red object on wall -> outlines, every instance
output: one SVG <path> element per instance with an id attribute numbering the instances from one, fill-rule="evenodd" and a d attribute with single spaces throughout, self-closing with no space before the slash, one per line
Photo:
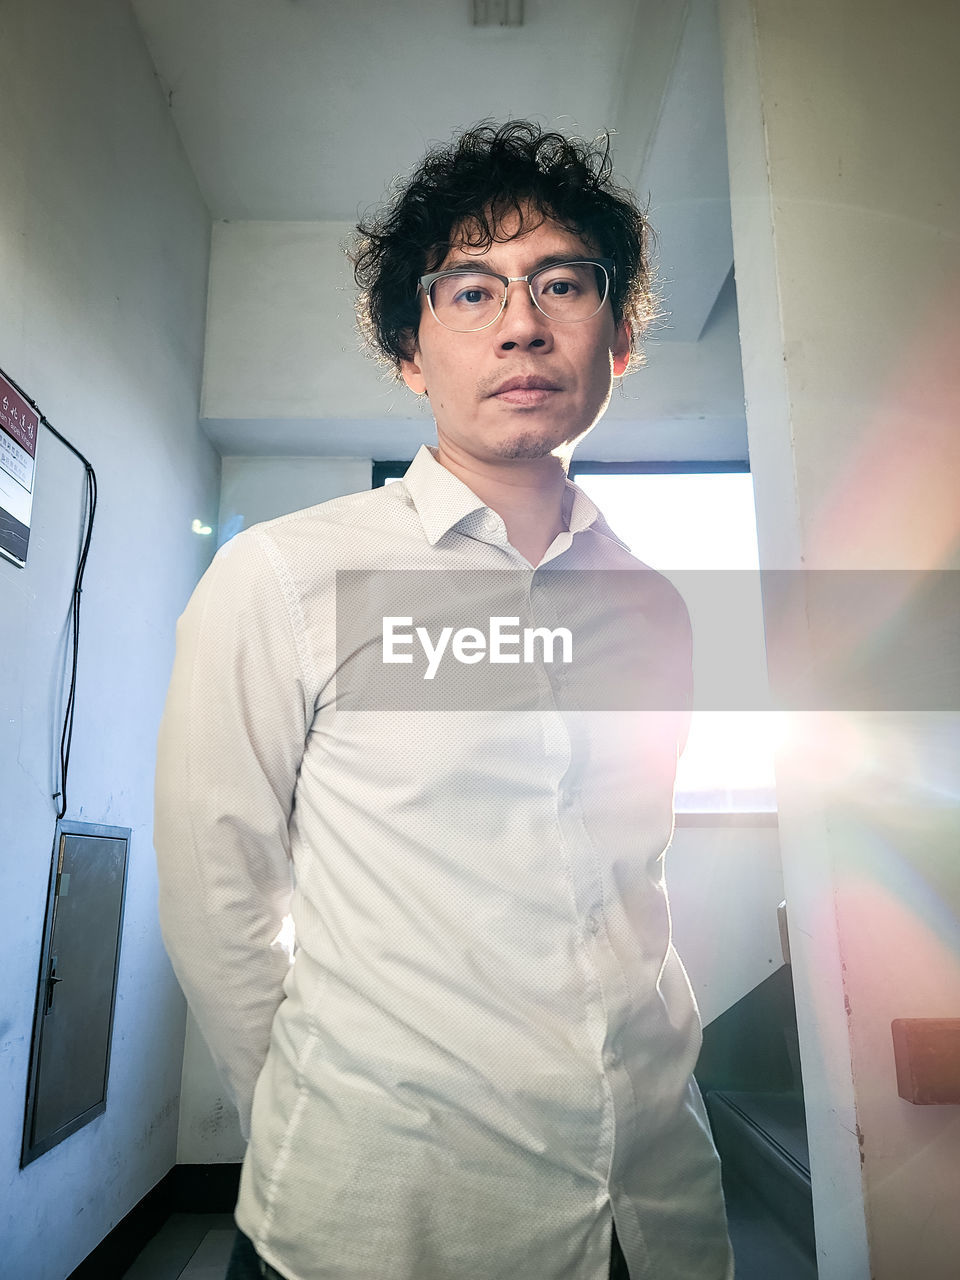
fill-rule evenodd
<path id="1" fill-rule="evenodd" d="M 912 1103 L 921 1105 L 960 1104 L 960 1019 L 897 1019 L 892 1022 L 892 1027 L 899 1096 Z"/>
<path id="2" fill-rule="evenodd" d="M 34 484 L 36 452 L 40 421 L 40 416 L 6 378 L 0 375 L 0 552 L 22 567 L 25 563 L 28 544 Z"/>

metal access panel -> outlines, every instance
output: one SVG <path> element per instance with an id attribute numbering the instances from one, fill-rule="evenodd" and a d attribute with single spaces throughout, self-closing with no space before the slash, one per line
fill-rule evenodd
<path id="1" fill-rule="evenodd" d="M 34 1020 L 21 1161 L 21 1168 L 105 1111 L 130 829 L 63 821 L 59 822 L 54 847 Z"/>

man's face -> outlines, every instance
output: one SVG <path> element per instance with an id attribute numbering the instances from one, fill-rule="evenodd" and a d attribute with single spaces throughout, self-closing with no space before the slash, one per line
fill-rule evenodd
<path id="1" fill-rule="evenodd" d="M 403 379 L 414 392 L 428 394 L 442 450 L 463 461 L 494 463 L 507 459 L 538 458 L 555 452 L 567 458 L 574 444 L 591 429 L 608 405 L 613 376 L 624 373 L 629 359 L 630 333 L 627 324 L 615 325 L 609 297 L 594 318 L 574 323 L 554 322 L 536 308 L 525 283 L 510 284 L 506 306 L 496 323 L 475 332 L 456 332 L 439 325 L 423 297 L 420 326 L 413 358 L 402 363 Z M 456 238 L 438 270 L 460 265 L 479 266 L 512 277 L 524 276 L 558 255 L 571 259 L 596 257 L 595 248 L 548 219 L 518 237 L 495 242 L 486 249 L 469 248 Z M 501 227 L 501 234 L 508 237 L 516 227 L 516 218 Z M 538 385 L 522 386 L 523 379 Z"/>

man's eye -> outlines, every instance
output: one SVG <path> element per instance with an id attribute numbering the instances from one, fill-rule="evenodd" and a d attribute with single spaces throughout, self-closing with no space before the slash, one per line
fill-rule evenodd
<path id="1" fill-rule="evenodd" d="M 599 289 L 598 270 L 591 262 L 571 262 L 558 264 L 554 267 L 546 269 L 535 278 L 535 295 L 548 301 L 571 303 L 593 298 Z"/>
<path id="2" fill-rule="evenodd" d="M 473 282 L 459 288 L 453 297 L 453 302 L 471 305 L 479 305 L 491 299 L 492 295 L 490 289 L 485 285 Z"/>
<path id="3" fill-rule="evenodd" d="M 554 279 L 547 283 L 545 291 L 557 297 L 570 295 L 579 291 L 580 287 L 577 281 L 565 279 Z"/>

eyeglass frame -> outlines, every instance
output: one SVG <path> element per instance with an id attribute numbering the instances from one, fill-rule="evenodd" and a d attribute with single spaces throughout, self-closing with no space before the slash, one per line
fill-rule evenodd
<path id="1" fill-rule="evenodd" d="M 592 318 L 599 313 L 610 296 L 615 277 L 616 266 L 614 260 L 609 258 L 576 257 L 562 259 L 548 263 L 521 277 L 511 277 L 480 267 L 458 266 L 424 274 L 418 279 L 418 287 L 423 290 L 431 314 L 438 323 L 452 332 L 467 333 L 480 332 L 496 323 L 506 308 L 509 284 L 522 282 L 526 283 L 532 303 L 547 319 L 557 323 L 580 323 Z M 606 288 L 597 310 L 589 316 L 574 320 L 565 320 L 549 315 L 540 305 L 534 295 L 531 283 L 532 278 L 546 271 L 564 266 L 581 263 L 599 267 L 605 271 Z M 431 294 L 432 286 L 438 279 L 455 275 L 486 275 L 499 280 L 503 285 L 503 294 L 500 307 L 496 315 L 486 323 L 474 329 L 459 330 L 447 325 L 436 315 Z"/>

